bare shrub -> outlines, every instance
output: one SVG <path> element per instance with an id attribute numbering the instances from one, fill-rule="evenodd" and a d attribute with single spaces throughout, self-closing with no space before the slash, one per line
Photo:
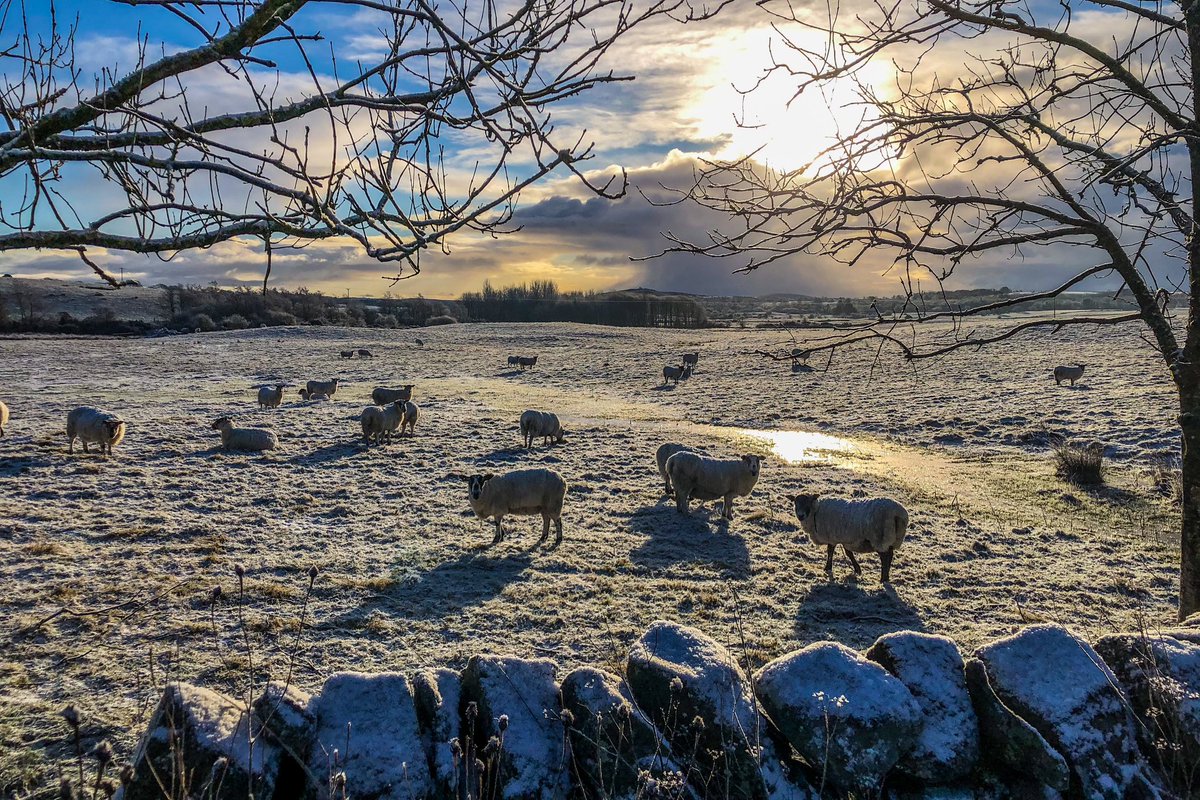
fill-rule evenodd
<path id="1" fill-rule="evenodd" d="M 1062 443 L 1054 447 L 1052 451 L 1056 464 L 1056 472 L 1059 477 L 1071 483 L 1079 485 L 1099 485 L 1104 483 L 1106 467 L 1104 460 L 1103 446 L 1098 444 L 1083 445 L 1070 443 Z"/>

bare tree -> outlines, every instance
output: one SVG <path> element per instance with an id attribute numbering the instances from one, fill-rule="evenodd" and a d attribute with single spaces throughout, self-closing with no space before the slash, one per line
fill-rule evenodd
<path id="1" fill-rule="evenodd" d="M 1 0 L 0 5 L 0 195 L 0 250 L 50 248 L 74 251 L 107 281 L 119 284 L 88 252 L 94 248 L 171 256 L 182 251 L 243 239 L 266 248 L 269 277 L 271 251 L 337 237 L 354 242 L 376 260 L 401 263 L 395 280 L 418 272 L 420 253 L 464 229 L 494 234 L 505 230 L 519 192 L 559 167 L 570 170 L 599 195 L 619 196 L 625 189 L 623 173 L 599 185 L 588 182 L 579 165 L 593 150 L 585 132 L 556 132 L 550 113 L 555 106 L 598 85 L 624 78 L 602 70 L 601 59 L 620 35 L 655 16 L 687 21 L 717 10 L 695 10 L 679 0 L 531 0 L 433 4 L 427 0 L 111 0 L 113 5 L 138 6 L 186 25 L 196 40 L 186 49 L 142 35 L 129 62 L 114 70 L 110 55 L 84 40 L 88 19 L 30 23 L 22 0 Z M 335 18 L 353 20 L 358 34 L 355 52 L 343 53 L 323 37 L 319 25 Z M 95 2 L 87 13 L 103 13 L 109 2 Z"/>
<path id="2" fill-rule="evenodd" d="M 675 239 L 669 249 L 734 260 L 746 272 L 801 253 L 892 271 L 903 285 L 904 301 L 861 322 L 833 326 L 799 351 L 768 355 L 788 360 L 862 343 L 893 347 L 914 362 L 1036 331 L 1139 323 L 1179 390 L 1183 453 L 1183 490 L 1180 617 L 1200 610 L 1200 239 L 1194 232 L 1200 162 L 1195 86 L 1200 76 L 1200 3 L 1150 0 L 1061 0 L 1054 4 L 1003 0 L 847 0 L 826 15 L 769 0 L 784 42 L 765 78 L 794 80 L 800 92 L 853 90 L 855 117 L 835 141 L 802 169 L 783 174 L 750 160 L 705 164 L 687 196 L 709 208 L 727 212 L 732 224 L 701 242 Z M 955 304 L 941 290 L 965 268 L 1031 254 L 1081 267 L 1054 289 L 975 305 Z M 1001 326 L 975 326 L 973 318 L 1051 298 L 1105 276 L 1116 276 L 1127 311 L 1073 316 L 1037 315 Z M 1187 307 L 1187 320 L 1176 320 L 1170 300 L 1177 292 Z M 881 85 L 877 79 L 879 63 L 886 65 L 892 79 Z"/>

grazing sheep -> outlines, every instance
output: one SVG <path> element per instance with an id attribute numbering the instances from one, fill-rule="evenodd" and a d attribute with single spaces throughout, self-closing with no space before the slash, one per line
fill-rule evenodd
<path id="1" fill-rule="evenodd" d="M 423 346 L 424 344 L 423 340 L 420 338 L 416 338 L 415 337 L 414 342 L 417 346 Z"/>
<path id="2" fill-rule="evenodd" d="M 372 392 L 372 402 L 376 405 L 386 405 L 401 400 L 407 401 L 411 400 L 413 385 L 405 385 L 404 387 L 396 389 L 381 387 L 376 387 Z"/>
<path id="3" fill-rule="evenodd" d="M 757 482 L 764 457 L 753 455 L 742 455 L 739 459 L 721 460 L 686 451 L 672 454 L 666 461 L 666 472 L 675 490 L 677 502 L 677 510 L 681 513 L 689 513 L 689 500 L 723 500 L 722 517 L 727 520 L 732 519 L 732 502 L 734 497 L 749 495 Z"/>
<path id="4" fill-rule="evenodd" d="M 520 416 L 520 428 L 523 438 L 523 446 L 527 448 L 533 447 L 533 439 L 539 436 L 543 438 L 543 444 L 547 444 L 552 437 L 556 443 L 562 443 L 565 433 L 557 416 L 553 413 L 531 410 L 527 410 Z"/>
<path id="5" fill-rule="evenodd" d="M 403 435 L 407 426 L 410 435 L 415 435 L 415 424 L 417 420 L 419 412 L 419 407 L 414 403 L 410 401 L 398 401 L 396 405 L 398 406 L 401 412 L 399 429 L 399 435 Z"/>
<path id="6" fill-rule="evenodd" d="M 344 350 L 340 352 L 340 357 L 347 359 L 354 357 L 354 350 Z"/>
<path id="7" fill-rule="evenodd" d="M 666 467 L 666 463 L 671 456 L 679 452 L 691 452 L 706 455 L 703 450 L 676 443 L 665 443 L 656 450 L 656 461 L 659 473 L 664 480 L 666 496 L 672 496 L 674 492 Z"/>
<path id="8" fill-rule="evenodd" d="M 308 401 L 326 401 L 330 400 L 329 394 L 322 392 L 311 392 L 307 389 L 300 389 L 299 393 L 302 399 Z"/>
<path id="9" fill-rule="evenodd" d="M 278 408 L 283 399 L 285 384 L 277 384 L 273 387 L 269 385 L 264 385 L 259 388 L 258 397 L 258 402 L 260 409 L 265 408 Z"/>
<path id="10" fill-rule="evenodd" d="M 522 357 L 515 355 L 511 355 L 507 357 L 507 364 L 510 366 L 519 366 L 520 358 Z"/>
<path id="11" fill-rule="evenodd" d="M 676 386 L 681 379 L 687 380 L 691 373 L 691 365 L 681 364 L 677 366 L 665 366 L 662 371 L 664 380 L 662 385 L 666 385 L 669 381 L 673 380 Z"/>
<path id="12" fill-rule="evenodd" d="M 69 453 L 73 453 L 73 445 L 76 438 L 80 439 L 84 453 L 90 452 L 88 448 L 89 443 L 99 443 L 101 453 L 111 455 L 113 446 L 121 443 L 126 433 L 126 423 L 114 414 L 92 407 L 83 406 L 72 409 L 67 416 L 67 433 L 69 444 Z"/>
<path id="13" fill-rule="evenodd" d="M 469 486 L 469 504 L 479 518 L 494 517 L 495 533 L 493 544 L 503 541 L 502 519 L 506 515 L 528 515 L 541 514 L 543 521 L 543 531 L 538 543 L 544 542 L 548 536 L 551 519 L 555 522 L 556 530 L 555 546 L 562 541 L 562 526 L 561 517 L 567 486 L 562 476 L 551 470 L 538 468 L 513 471 L 499 476 L 489 474 L 464 477 Z"/>
<path id="14" fill-rule="evenodd" d="M 684 365 L 694 367 L 698 364 L 698 357 L 699 355 L 698 351 L 693 353 L 687 353 L 683 354 L 682 359 Z"/>
<path id="15" fill-rule="evenodd" d="M 827 546 L 826 572 L 832 572 L 835 549 L 840 543 L 856 574 L 861 574 L 861 568 L 853 553 L 877 552 L 881 559 L 881 582 L 888 583 L 890 578 L 890 568 L 894 554 L 904 539 L 909 519 L 907 510 L 897 501 L 887 498 L 849 500 L 840 498 L 822 497 L 816 493 L 787 496 L 793 502 L 796 515 L 802 528 L 815 544 Z"/>
<path id="16" fill-rule="evenodd" d="M 534 367 L 537 364 L 538 356 L 526 357 L 520 356 L 517 363 L 521 370 Z"/>
<path id="17" fill-rule="evenodd" d="M 402 416 L 404 412 L 403 406 L 406 401 L 396 401 L 396 402 L 381 406 L 367 406 L 360 414 L 360 423 L 364 440 L 368 442 L 380 443 L 389 438 L 400 427 Z"/>
<path id="18" fill-rule="evenodd" d="M 1081 378 L 1085 370 L 1085 364 L 1079 364 L 1076 366 L 1056 366 L 1053 371 L 1053 376 L 1057 385 L 1061 385 L 1062 380 L 1069 380 L 1071 385 L 1074 386 L 1077 380 Z"/>
<path id="19" fill-rule="evenodd" d="M 0 401 L 0 437 L 5 436 L 5 428 L 7 425 L 10 417 L 10 413 L 8 407 L 4 402 Z"/>
<path id="20" fill-rule="evenodd" d="M 317 394 L 324 394 L 332 398 L 339 387 L 340 379 L 335 378 L 328 381 L 321 381 L 311 380 L 306 383 L 306 388 L 310 396 Z"/>
<path id="21" fill-rule="evenodd" d="M 369 349 L 361 348 L 356 351 L 358 355 L 363 358 L 369 358 L 374 357 L 372 353 Z"/>
<path id="22" fill-rule="evenodd" d="M 221 417 L 212 424 L 212 429 L 219 431 L 224 450 L 259 451 L 275 450 L 278 446 L 278 439 L 274 431 L 258 428 L 234 428 L 232 421 L 229 417 Z"/>

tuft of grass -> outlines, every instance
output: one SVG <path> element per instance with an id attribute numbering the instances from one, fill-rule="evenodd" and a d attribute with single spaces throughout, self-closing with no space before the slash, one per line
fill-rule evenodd
<path id="1" fill-rule="evenodd" d="M 66 549 L 58 543 L 44 540 L 39 540 L 29 543 L 26 547 L 27 553 L 32 556 L 55 555 L 65 555 Z"/>
<path id="2" fill-rule="evenodd" d="M 1164 453 L 1152 458 L 1148 469 L 1154 491 L 1175 503 L 1182 503 L 1182 475 L 1180 459 L 1175 455 Z"/>
<path id="3" fill-rule="evenodd" d="M 1052 452 L 1056 465 L 1056 474 L 1061 478 L 1071 483 L 1088 486 L 1100 485 L 1104 483 L 1106 468 L 1103 452 L 1103 446 L 1096 444 L 1083 445 L 1064 443 L 1054 447 Z"/>

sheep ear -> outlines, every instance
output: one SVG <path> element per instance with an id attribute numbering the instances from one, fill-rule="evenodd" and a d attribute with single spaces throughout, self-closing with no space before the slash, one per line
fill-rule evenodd
<path id="1" fill-rule="evenodd" d="M 489 481 L 495 477 L 496 476 L 492 473 L 488 473 L 483 476 L 483 481 L 485 482 Z"/>

